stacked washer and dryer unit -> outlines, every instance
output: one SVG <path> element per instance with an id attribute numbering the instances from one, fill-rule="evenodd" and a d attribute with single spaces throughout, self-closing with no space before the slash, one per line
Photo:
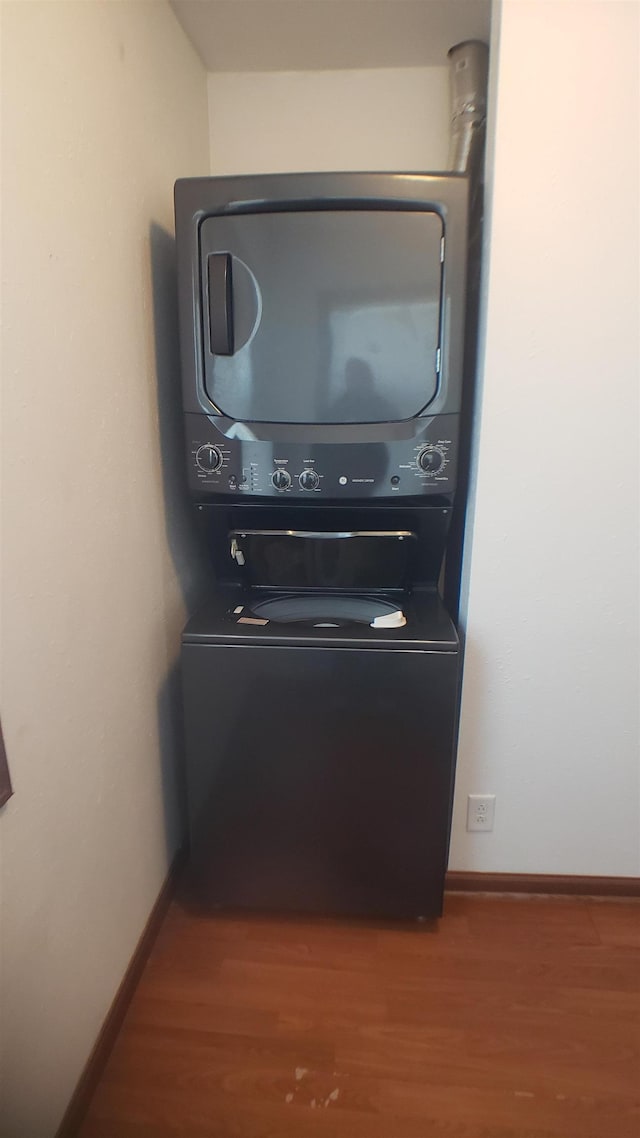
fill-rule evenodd
<path id="1" fill-rule="evenodd" d="M 175 185 L 184 404 L 189 487 L 211 550 L 212 597 L 183 632 L 183 667 L 192 887 L 205 906 L 411 918 L 441 913 L 451 814 L 460 662 L 458 636 L 438 592 L 456 489 L 463 368 L 468 182 L 463 175 L 379 174 L 312 174 L 190 179 Z"/>

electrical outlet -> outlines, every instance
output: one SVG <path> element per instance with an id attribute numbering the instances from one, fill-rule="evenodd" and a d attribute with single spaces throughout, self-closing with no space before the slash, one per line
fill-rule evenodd
<path id="1" fill-rule="evenodd" d="M 484 831 L 489 832 L 493 830 L 495 809 L 495 795 L 484 795 L 468 794 L 466 830 L 470 832 L 477 832 Z"/>

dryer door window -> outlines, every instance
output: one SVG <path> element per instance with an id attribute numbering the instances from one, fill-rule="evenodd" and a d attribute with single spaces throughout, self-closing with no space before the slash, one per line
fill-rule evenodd
<path id="1" fill-rule="evenodd" d="M 442 219 L 433 212 L 358 209 L 262 213 L 207 218 L 201 225 L 201 274 L 204 323 L 202 346 L 207 394 L 221 414 L 240 421 L 319 424 L 385 422 L 409 419 L 419 414 L 436 395 L 441 318 L 441 259 Z"/>

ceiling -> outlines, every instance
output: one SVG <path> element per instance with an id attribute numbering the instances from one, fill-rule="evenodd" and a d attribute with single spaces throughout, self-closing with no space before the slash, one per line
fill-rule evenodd
<path id="1" fill-rule="evenodd" d="M 446 65 L 446 54 L 450 47 L 465 39 L 489 40 L 490 0 L 170 0 L 176 15 L 209 71 L 294 71 Z"/>

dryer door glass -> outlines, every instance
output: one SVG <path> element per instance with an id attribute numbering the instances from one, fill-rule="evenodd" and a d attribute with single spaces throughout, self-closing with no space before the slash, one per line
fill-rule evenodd
<path id="1" fill-rule="evenodd" d="M 435 396 L 437 385 L 436 363 L 441 321 L 441 218 L 433 212 L 355 209 L 262 213 L 206 218 L 200 229 L 203 327 L 202 346 L 207 394 L 221 414 L 240 421 L 325 424 L 399 421 L 417 416 Z"/>

